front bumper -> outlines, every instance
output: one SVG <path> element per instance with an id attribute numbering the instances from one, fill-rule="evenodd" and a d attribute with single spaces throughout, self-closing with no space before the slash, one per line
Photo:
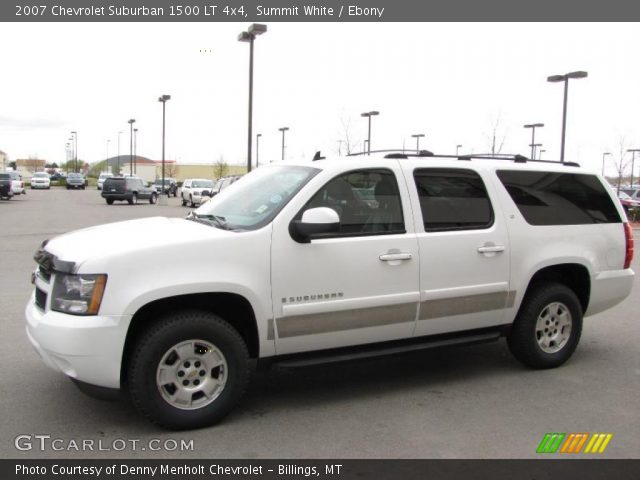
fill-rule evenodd
<path id="1" fill-rule="evenodd" d="M 98 386 L 110 388 L 120 388 L 120 376 L 124 342 L 131 316 L 77 316 L 51 311 L 44 312 L 35 305 L 35 292 L 26 307 L 26 333 L 31 343 L 46 365 L 55 370 L 61 372 L 75 380 Z"/>

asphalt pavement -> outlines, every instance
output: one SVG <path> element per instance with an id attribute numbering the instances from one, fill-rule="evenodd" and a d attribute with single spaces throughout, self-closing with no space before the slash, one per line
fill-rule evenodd
<path id="1" fill-rule="evenodd" d="M 235 410 L 218 426 L 187 432 L 167 432 L 151 424 L 136 413 L 127 401 L 109 402 L 95 400 L 82 394 L 63 374 L 47 369 L 29 343 L 24 330 L 24 308 L 31 294 L 30 274 L 34 267 L 33 254 L 44 239 L 79 228 L 120 220 L 153 216 L 183 217 L 189 210 L 172 197 L 167 206 L 143 204 L 131 206 L 124 203 L 107 206 L 94 188 L 83 191 L 31 191 L 10 201 L 0 201 L 0 344 L 2 361 L 0 371 L 0 458 L 475 458 L 532 458 L 546 432 L 613 433 L 605 453 L 581 456 L 592 458 L 637 458 L 640 451 L 640 291 L 637 276 L 632 296 L 614 309 L 586 319 L 581 342 L 572 359 L 561 368 L 543 371 L 528 370 L 511 357 L 504 341 L 469 347 L 460 347 L 333 365 L 256 373 L 246 396 Z M 632 267 L 640 272 L 638 252 Z M 638 230 L 634 231 L 636 244 L 640 245 Z M 183 440 L 187 450 L 175 448 Z"/>

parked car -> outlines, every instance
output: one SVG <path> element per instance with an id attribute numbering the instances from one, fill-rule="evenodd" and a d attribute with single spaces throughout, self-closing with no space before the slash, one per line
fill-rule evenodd
<path id="1" fill-rule="evenodd" d="M 222 177 L 216 181 L 212 190 L 212 197 L 216 195 L 229 186 L 234 183 L 242 177 L 241 175 Z"/>
<path id="2" fill-rule="evenodd" d="M 86 186 L 85 182 L 85 178 L 82 174 L 78 173 L 69 173 L 66 180 L 66 189 L 82 189 L 84 190 Z"/>
<path id="3" fill-rule="evenodd" d="M 11 176 L 7 173 L 0 173 L 0 198 L 10 200 L 14 194 L 12 190 L 12 181 Z"/>
<path id="4" fill-rule="evenodd" d="M 12 182 L 11 183 L 11 189 L 14 195 L 26 194 L 26 190 L 24 187 L 24 183 L 21 176 L 18 172 L 14 171 L 9 171 L 11 172 L 7 172 L 11 178 Z"/>
<path id="5" fill-rule="evenodd" d="M 204 179 L 194 179 L 186 179 L 183 183 L 181 190 L 182 207 L 188 204 L 192 207 L 195 207 L 212 196 L 212 190 L 214 186 L 214 182 L 212 180 Z"/>
<path id="6" fill-rule="evenodd" d="M 35 290 L 25 309 L 28 338 L 47 365 L 69 376 L 86 391 L 126 391 L 141 414 L 164 427 L 178 429 L 203 427 L 221 420 L 241 398 L 255 362 L 300 366 L 458 344 L 486 342 L 505 337 L 510 351 L 522 364 L 538 369 L 556 368 L 568 361 L 578 346 L 584 318 L 605 311 L 629 297 L 634 284 L 632 231 L 618 202 L 601 177 L 571 163 L 551 164 L 515 157 L 464 156 L 464 161 L 446 156 L 398 153 L 305 162 L 278 162 L 252 171 L 233 187 L 191 212 L 186 219 L 153 217 L 93 227 L 51 238 L 36 253 Z M 603 350 L 616 348 L 604 329 L 598 339 Z M 34 390 L 39 382 L 24 378 Z"/>
<path id="7" fill-rule="evenodd" d="M 157 193 L 153 187 L 145 185 L 142 179 L 138 177 L 112 177 L 105 180 L 101 196 L 105 199 L 107 204 L 111 205 L 116 201 L 126 201 L 131 205 L 136 203 L 140 200 L 148 200 L 150 204 L 155 204 L 157 200 Z"/>
<path id="8" fill-rule="evenodd" d="M 640 209 L 640 200 L 636 200 L 622 190 L 618 194 L 618 198 L 625 212 L 628 217 L 632 210 Z"/>
<path id="9" fill-rule="evenodd" d="M 97 189 L 100 190 L 101 190 L 106 179 L 109 178 L 113 177 L 113 174 L 109 173 L 101 173 L 97 181 Z"/>
<path id="10" fill-rule="evenodd" d="M 50 175 L 50 181 L 59 181 L 65 178 L 66 178 L 66 176 L 58 172 L 54 172 L 54 173 Z"/>
<path id="11" fill-rule="evenodd" d="M 640 188 L 630 187 L 628 188 L 622 188 L 621 191 L 628 195 L 632 200 L 636 200 L 640 201 Z"/>
<path id="12" fill-rule="evenodd" d="M 31 178 L 31 189 L 40 188 L 46 189 L 50 189 L 50 177 L 48 173 L 44 172 L 35 172 Z"/>
<path id="13" fill-rule="evenodd" d="M 167 194 L 168 196 L 172 196 L 177 197 L 177 192 L 178 188 L 176 179 L 171 178 L 164 178 L 164 189 L 163 187 L 163 183 L 162 179 L 157 179 L 153 184 L 154 188 L 158 194 L 163 193 Z"/>

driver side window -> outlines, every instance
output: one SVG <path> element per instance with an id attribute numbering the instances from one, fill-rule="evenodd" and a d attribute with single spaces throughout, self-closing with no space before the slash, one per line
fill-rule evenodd
<path id="1" fill-rule="evenodd" d="M 395 176 L 392 171 L 385 169 L 368 169 L 348 172 L 335 178 L 323 186 L 306 205 L 300 213 L 300 218 L 303 212 L 310 208 L 327 207 L 336 211 L 340 218 L 340 226 L 338 236 L 345 236 L 405 233 L 405 228 L 399 191 Z"/>

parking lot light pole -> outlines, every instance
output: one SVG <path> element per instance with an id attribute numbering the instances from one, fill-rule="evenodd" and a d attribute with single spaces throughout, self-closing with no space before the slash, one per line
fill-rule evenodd
<path id="1" fill-rule="evenodd" d="M 120 136 L 123 132 L 122 131 L 118 131 L 118 139 L 117 146 L 118 144 L 117 157 L 117 168 L 116 175 L 120 175 Z"/>
<path id="2" fill-rule="evenodd" d="M 630 180 L 630 186 L 633 186 L 634 175 L 635 161 L 635 156 L 636 152 L 640 152 L 640 149 L 630 149 L 626 151 L 632 153 L 631 173 Z"/>
<path id="3" fill-rule="evenodd" d="M 260 167 L 259 166 L 259 141 L 262 134 L 258 133 L 257 135 L 256 133 L 256 168 Z"/>
<path id="4" fill-rule="evenodd" d="M 418 155 L 420 151 L 419 146 L 420 138 L 426 137 L 425 136 L 425 134 L 412 134 L 414 135 L 410 135 L 414 138 L 416 138 L 416 153 L 418 153 Z"/>
<path id="5" fill-rule="evenodd" d="M 464 145 L 459 144 L 457 145 L 456 146 L 456 156 L 459 156 L 459 149 Z"/>
<path id="6" fill-rule="evenodd" d="M 535 129 L 538 128 L 544 127 L 544 124 L 540 123 L 536 123 L 534 124 L 526 124 L 522 127 L 526 128 L 530 128 L 532 130 L 531 147 L 531 155 L 530 157 L 532 160 L 535 159 L 535 146 L 534 148 L 535 140 Z"/>
<path id="7" fill-rule="evenodd" d="M 285 132 L 289 130 L 289 127 L 282 127 L 278 129 L 278 130 L 282 132 L 282 159 L 284 162 L 285 156 Z"/>
<path id="8" fill-rule="evenodd" d="M 109 145 L 111 140 L 107 138 L 106 143 L 106 155 L 105 168 L 105 172 L 109 172 L 109 167 L 108 163 L 109 157 Z"/>
<path id="9" fill-rule="evenodd" d="M 540 147 L 544 144 L 538 143 L 536 144 L 532 144 L 528 145 L 532 148 L 532 155 L 531 159 L 534 160 L 535 160 L 536 156 L 536 152 L 539 146 Z"/>
<path id="10" fill-rule="evenodd" d="M 74 164 L 73 162 L 74 173 L 77 173 L 77 131 L 71 131 L 72 137 L 73 138 L 74 152 L 73 158 Z"/>
<path id="11" fill-rule="evenodd" d="M 257 36 L 267 32 L 267 25 L 259 24 L 254 23 L 245 31 L 240 33 L 237 40 L 241 42 L 246 42 L 250 44 L 249 69 L 249 90 L 248 113 L 248 139 L 247 162 L 247 172 L 251 172 L 252 162 L 252 119 L 253 97 L 253 73 L 254 41 Z"/>
<path id="12" fill-rule="evenodd" d="M 134 165 L 134 174 L 137 175 L 137 138 L 138 128 L 133 128 L 134 136 L 133 151 Z"/>
<path id="13" fill-rule="evenodd" d="M 564 162 L 565 143 L 566 127 L 567 106 L 568 86 L 569 79 L 575 79 L 586 78 L 589 74 L 585 71 L 575 71 L 562 75 L 553 75 L 548 77 L 546 81 L 553 83 L 564 82 L 563 116 L 562 125 L 561 142 L 560 163 Z"/>
<path id="14" fill-rule="evenodd" d="M 363 117 L 367 117 L 368 119 L 368 127 L 367 146 L 367 155 L 370 155 L 371 145 L 371 117 L 379 115 L 379 111 L 368 111 L 370 112 L 365 112 L 360 115 Z"/>
<path id="15" fill-rule="evenodd" d="M 167 198 L 164 193 L 165 183 L 165 130 L 166 108 L 166 102 L 171 99 L 171 95 L 164 94 L 158 98 L 158 101 L 162 103 L 162 161 L 161 166 L 162 180 L 162 184 L 160 196 L 160 204 L 163 205 L 165 204 L 164 200 Z"/>
<path id="16" fill-rule="evenodd" d="M 602 158 L 602 175 L 604 178 L 605 174 L 605 159 L 607 155 L 611 155 L 611 153 L 609 152 L 604 152 Z"/>
<path id="17" fill-rule="evenodd" d="M 128 122 L 130 126 L 130 175 L 133 176 L 133 124 L 135 123 L 135 119 L 129 119 Z"/>

